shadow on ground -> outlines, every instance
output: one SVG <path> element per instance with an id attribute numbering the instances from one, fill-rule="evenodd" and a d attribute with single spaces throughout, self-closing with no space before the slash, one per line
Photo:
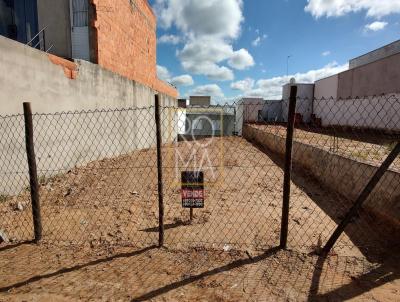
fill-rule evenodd
<path id="1" fill-rule="evenodd" d="M 388 227 L 378 219 L 362 209 L 361 209 L 358 214 L 346 228 L 345 233 L 368 261 L 373 262 L 381 262 L 400 251 L 400 238 L 398 232 Z M 350 200 L 344 196 L 327 188 L 298 164 L 293 164 L 292 175 L 292 180 L 295 185 L 301 189 L 301 191 L 314 201 L 315 205 L 321 209 L 334 221 L 338 224 L 342 221 L 354 201 Z M 251 142 L 257 149 L 264 153 L 278 166 L 283 170 L 284 164 L 284 160 L 281 156 L 254 142 Z M 311 214 L 305 219 L 313 219 L 315 223 L 323 225 L 323 218 Z M 294 233 L 290 235 L 290 228 L 289 227 L 289 246 L 291 235 L 293 240 Z M 343 245 L 339 238 L 336 247 Z M 293 196 L 290 198 L 299 198 L 299 196 Z M 325 193 L 321 195 L 321 191 Z"/>
<path id="2" fill-rule="evenodd" d="M 292 251 L 283 251 L 275 247 L 264 251 L 229 251 L 200 248 L 177 250 L 152 246 L 136 249 L 129 247 L 99 246 L 95 248 L 87 245 L 81 246 L 60 246 L 41 244 L 19 244 L 0 247 L 0 300 L 14 301 L 37 299 L 38 300 L 85 300 L 158 301 L 191 301 L 195 300 L 218 301 L 241 301 L 245 300 L 264 301 L 296 300 L 305 301 L 338 301 L 353 298 L 397 301 L 400 296 L 399 267 L 400 262 L 384 253 L 389 251 L 392 256 L 397 250 L 389 250 L 383 229 L 361 211 L 358 218 L 346 229 L 346 233 L 365 257 L 358 258 L 331 255 L 327 257 L 311 255 Z M 320 185 L 313 179 L 298 167 L 294 165 L 293 182 L 306 194 L 332 219 L 338 223 L 347 210 L 349 202 L 344 197 L 324 189 L 327 194 L 322 197 Z M 279 157 L 261 148 L 280 168 L 284 164 Z M 165 227 L 171 230 L 186 224 L 178 221 Z M 336 199 L 339 203 L 334 207 L 326 201 L 328 194 L 331 199 Z M 141 231 L 155 232 L 159 229 L 155 227 Z M 360 234 L 360 230 L 369 230 L 376 228 L 372 233 L 366 232 Z M 376 250 L 370 250 L 371 243 L 375 244 Z"/>
<path id="3" fill-rule="evenodd" d="M 386 262 L 379 265 L 369 263 L 362 259 L 332 256 L 326 258 L 289 251 L 283 251 L 276 247 L 257 254 L 250 252 L 205 250 L 200 248 L 178 251 L 152 246 L 136 250 L 129 248 L 111 250 L 103 256 L 104 249 L 84 251 L 80 247 L 70 248 L 32 244 L 13 247 L 0 252 L 0 300 L 17 301 L 35 298 L 42 300 L 57 300 L 61 295 L 64 300 L 75 300 L 112 299 L 124 301 L 191 301 L 195 300 L 218 301 L 241 301 L 250 299 L 254 301 L 284 301 L 288 300 L 311 301 L 334 301 L 358 297 L 369 298 L 371 293 L 379 300 L 381 294 L 394 298 L 399 294 L 399 269 L 395 262 Z M 379 288 L 378 295 L 373 294 Z"/>
<path id="4" fill-rule="evenodd" d="M 109 257 L 97 259 L 93 261 L 69 267 L 62 268 L 56 271 L 46 274 L 36 275 L 25 280 L 0 288 L 0 292 L 6 292 L 10 290 L 10 289 L 14 289 L 22 287 L 42 280 L 54 277 L 68 273 L 86 268 L 86 267 L 95 266 L 103 263 L 112 261 L 116 259 L 133 257 L 150 250 L 155 248 L 155 246 L 151 246 L 137 251 L 117 254 L 113 255 Z M 13 246 L 11 247 L 17 247 Z"/>

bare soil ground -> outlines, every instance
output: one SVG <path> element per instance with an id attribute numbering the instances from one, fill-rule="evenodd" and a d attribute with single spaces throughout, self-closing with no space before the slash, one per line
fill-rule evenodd
<path id="1" fill-rule="evenodd" d="M 177 251 L 165 249 L 149 248 L 144 249 L 124 248 L 95 249 L 70 246 L 63 248 L 44 244 L 37 246 L 28 244 L 14 247 L 8 247 L 0 249 L 0 301 L 158 301 L 345 301 L 398 301 L 400 296 L 399 261 L 393 260 L 378 264 L 367 263 L 364 258 L 331 256 L 327 259 L 289 251 L 267 250 L 263 253 L 246 254 L 240 251 L 221 251 L 201 249 L 186 249 Z"/>
<path id="2" fill-rule="evenodd" d="M 273 247 L 278 245 L 279 239 L 283 174 L 280 161 L 271 154 L 266 154 L 241 138 L 203 140 L 206 149 L 195 142 L 166 146 L 163 151 L 165 218 L 165 249 L 148 249 L 157 243 L 158 208 L 155 158 L 156 154 L 154 149 L 136 151 L 116 158 L 96 161 L 69 171 L 55 171 L 42 177 L 41 196 L 44 238 L 41 245 L 0 246 L 0 300 L 31 301 L 110 300 L 209 301 L 330 300 L 342 300 L 346 298 L 394 301 L 399 297 L 399 272 L 392 259 L 385 257 L 389 237 L 372 218 L 363 215 L 349 227 L 328 260 L 309 255 L 324 243 L 346 210 L 345 202 L 338 195 L 328 191 L 301 171 L 295 171 L 293 180 L 289 232 L 289 247 L 297 251 L 276 251 Z M 32 239 L 31 215 L 28 191 L 0 203 L 1 227 L 14 242 Z M 205 172 L 206 188 L 206 208 L 195 210 L 194 221 L 188 222 L 188 210 L 181 207 L 180 186 L 180 171 L 194 168 L 200 165 Z"/>

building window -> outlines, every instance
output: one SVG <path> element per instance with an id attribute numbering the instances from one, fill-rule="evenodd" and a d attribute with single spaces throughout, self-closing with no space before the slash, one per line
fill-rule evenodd
<path id="1" fill-rule="evenodd" d="M 88 0 L 72 0 L 73 16 L 73 26 L 76 27 L 87 27 L 88 25 Z"/>
<path id="2" fill-rule="evenodd" d="M 36 0 L 20 0 L 16 1 L 12 0 L 0 0 L 0 34 L 14 40 L 18 41 L 22 43 L 26 43 L 30 41 L 38 32 L 37 7 Z"/>

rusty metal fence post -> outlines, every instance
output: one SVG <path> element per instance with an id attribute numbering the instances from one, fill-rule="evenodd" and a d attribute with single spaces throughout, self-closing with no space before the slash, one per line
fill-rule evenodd
<path id="1" fill-rule="evenodd" d="M 398 143 L 375 173 L 361 193 L 352 207 L 338 226 L 327 242 L 323 249 L 323 254 L 328 254 L 340 236 L 344 231 L 347 225 L 351 222 L 352 218 L 356 215 L 358 211 L 379 182 L 385 173 L 396 158 L 400 152 L 400 142 L 396 142 Z"/>
<path id="2" fill-rule="evenodd" d="M 27 158 L 28 162 L 30 183 L 31 200 L 34 231 L 35 242 L 39 242 L 42 237 L 42 232 L 41 213 L 39 195 L 39 187 L 37 173 L 37 168 L 34 147 L 33 128 L 32 113 L 30 103 L 24 101 L 23 106 L 24 113 L 25 131 L 25 135 Z"/>
<path id="3" fill-rule="evenodd" d="M 159 247 L 162 247 L 164 243 L 164 214 L 163 191 L 163 186 L 162 163 L 162 149 L 161 151 L 162 144 L 161 127 L 160 108 L 159 95 L 155 95 L 155 114 L 156 130 L 157 152 L 157 166 L 158 188 L 158 195 L 159 217 Z"/>
<path id="4" fill-rule="evenodd" d="M 287 248 L 288 225 L 289 221 L 289 210 L 290 194 L 292 159 L 292 154 L 293 138 L 295 119 L 296 106 L 297 90 L 297 86 L 292 86 L 291 88 L 289 102 L 287 127 L 286 140 L 285 163 L 284 170 L 283 199 L 281 225 L 280 246 L 283 250 Z"/>

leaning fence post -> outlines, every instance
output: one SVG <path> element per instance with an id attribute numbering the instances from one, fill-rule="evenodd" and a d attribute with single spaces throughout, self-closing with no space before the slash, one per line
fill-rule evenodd
<path id="1" fill-rule="evenodd" d="M 379 182 L 385 173 L 396 158 L 400 152 L 400 142 L 396 142 L 398 143 L 375 173 L 361 193 L 352 207 L 338 226 L 326 244 L 323 249 L 323 254 L 328 254 L 340 236 L 344 231 L 347 225 L 351 222 L 352 218 L 356 215 L 358 211 Z"/>
<path id="2" fill-rule="evenodd" d="M 292 152 L 293 138 L 295 118 L 296 105 L 297 91 L 297 86 L 291 86 L 290 96 L 289 100 L 288 117 L 286 139 L 285 163 L 284 170 L 283 197 L 282 213 L 281 222 L 281 226 L 280 247 L 285 250 L 287 247 L 288 225 L 289 221 L 289 212 L 290 190 L 291 175 L 292 161 Z"/>
<path id="3" fill-rule="evenodd" d="M 157 151 L 157 164 L 158 188 L 159 222 L 159 247 L 162 247 L 164 243 L 164 213 L 163 192 L 163 184 L 162 179 L 163 181 L 162 170 L 162 151 L 161 153 L 162 142 L 161 131 L 160 112 L 159 95 L 155 95 L 155 115 L 156 129 Z"/>
<path id="4" fill-rule="evenodd" d="M 39 195 L 39 187 L 38 182 L 36 161 L 34 148 L 33 129 L 32 113 L 30 103 L 24 101 L 23 106 L 24 113 L 25 131 L 25 135 L 27 158 L 28 162 L 30 183 L 31 199 L 32 210 L 34 230 L 35 242 L 38 242 L 42 237 L 42 232 L 41 213 Z"/>

